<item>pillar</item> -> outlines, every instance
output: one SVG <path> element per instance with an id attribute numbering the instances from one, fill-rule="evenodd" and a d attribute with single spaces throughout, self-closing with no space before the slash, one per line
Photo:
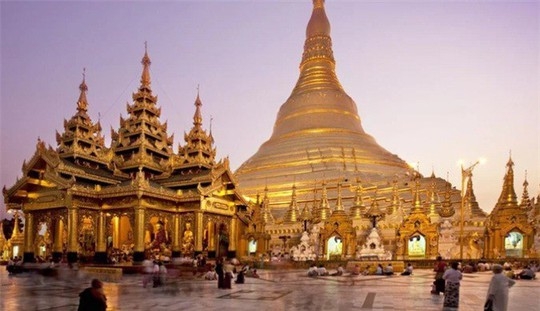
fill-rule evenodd
<path id="1" fill-rule="evenodd" d="M 181 228 L 180 225 L 180 216 L 177 211 L 173 216 L 173 220 L 172 247 L 172 258 L 179 258 L 181 255 L 180 233 Z"/>
<path id="2" fill-rule="evenodd" d="M 238 224 L 238 220 L 236 215 L 233 215 L 233 216 L 231 220 L 230 230 L 229 239 L 228 258 L 235 258 L 236 256 L 237 245 L 238 235 L 238 227 L 237 229 Z"/>
<path id="3" fill-rule="evenodd" d="M 23 261 L 24 262 L 35 262 L 34 249 L 34 227 L 33 216 L 30 212 L 26 212 L 25 215 L 24 238 Z"/>
<path id="4" fill-rule="evenodd" d="M 62 258 L 63 252 L 63 237 L 64 225 L 62 217 L 58 217 L 55 222 L 54 234 L 53 239 L 53 252 L 52 254 L 54 262 L 60 262 Z"/>
<path id="5" fill-rule="evenodd" d="M 78 240 L 78 209 L 74 206 L 70 205 L 68 208 L 68 236 L 67 255 L 68 263 L 72 263 L 77 262 L 78 258 L 78 251 L 79 247 Z"/>
<path id="6" fill-rule="evenodd" d="M 140 199 L 139 200 L 137 205 L 134 209 L 134 221 L 135 225 L 134 232 L 134 254 L 133 259 L 134 263 L 140 263 L 145 259 L 144 250 L 145 252 L 144 243 L 144 238 L 145 230 L 144 226 L 145 222 L 145 211 Z"/>
<path id="7" fill-rule="evenodd" d="M 120 216 L 114 216 L 112 219 L 112 230 L 113 248 L 121 249 L 120 248 Z"/>
<path id="8" fill-rule="evenodd" d="M 217 257 L 216 256 L 216 238 L 215 223 L 209 220 L 206 226 L 208 243 L 208 257 L 213 258 Z"/>
<path id="9" fill-rule="evenodd" d="M 98 215 L 97 229 L 97 233 L 96 250 L 94 257 L 94 262 L 103 264 L 107 263 L 106 242 L 105 218 L 106 216 L 104 212 L 100 211 Z"/>
<path id="10" fill-rule="evenodd" d="M 195 256 L 201 253 L 202 253 L 202 241 L 204 232 L 203 221 L 203 212 L 201 211 L 196 211 L 195 214 L 195 237 L 194 254 Z"/>

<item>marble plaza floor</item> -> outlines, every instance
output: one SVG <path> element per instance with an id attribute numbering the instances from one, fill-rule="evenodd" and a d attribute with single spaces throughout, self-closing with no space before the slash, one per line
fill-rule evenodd
<path id="1" fill-rule="evenodd" d="M 217 281 L 206 281 L 199 277 L 187 276 L 168 280 L 167 286 L 159 288 L 142 288 L 142 275 L 124 275 L 119 282 L 105 282 L 104 288 L 108 299 L 108 310 L 258 310 L 410 310 L 421 311 L 442 310 L 443 296 L 430 295 L 433 272 L 426 270 L 415 270 L 412 276 L 335 276 L 308 278 L 305 271 L 294 270 L 280 271 L 260 270 L 261 279 L 247 278 L 245 284 L 234 284 L 230 290 L 217 289 Z M 4 266 L 0 266 L 0 310 L 76 310 L 78 303 L 78 293 L 88 286 L 91 276 L 84 273 L 66 269 L 56 278 L 26 273 L 13 276 L 8 276 Z M 465 274 L 462 282 L 459 311 L 481 311 L 492 272 L 481 272 L 473 274 Z M 509 311 L 519 311 L 540 310 L 540 280 L 518 280 L 516 285 L 510 289 Z"/>

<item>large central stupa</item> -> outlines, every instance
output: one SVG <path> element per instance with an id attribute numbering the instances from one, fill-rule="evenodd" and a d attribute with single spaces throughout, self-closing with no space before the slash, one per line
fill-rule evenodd
<path id="1" fill-rule="evenodd" d="M 312 14 L 307 26 L 304 50 L 300 67 L 300 75 L 292 93 L 280 109 L 270 139 L 263 143 L 255 154 L 241 165 L 236 173 L 241 188 L 246 195 L 254 197 L 268 187 L 268 195 L 276 213 L 282 208 L 286 208 L 290 202 L 293 183 L 299 199 L 307 202 L 314 199 L 314 190 L 321 190 L 323 182 L 335 190 L 337 182 L 354 184 L 357 180 L 361 180 L 363 187 L 377 186 L 391 184 L 393 180 L 404 180 L 412 172 L 406 162 L 379 145 L 374 138 L 364 131 L 354 100 L 345 92 L 336 75 L 330 33 L 331 27 L 324 8 L 324 0 L 314 0 Z M 333 199 L 329 188 L 329 201 Z"/>

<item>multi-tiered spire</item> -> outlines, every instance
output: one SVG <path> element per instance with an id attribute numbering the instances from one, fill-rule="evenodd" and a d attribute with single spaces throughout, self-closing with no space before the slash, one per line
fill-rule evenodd
<path id="1" fill-rule="evenodd" d="M 507 207 L 513 207 L 518 205 L 517 200 L 517 196 L 514 189 L 514 174 L 513 169 L 514 163 L 510 157 L 506 165 L 507 169 L 504 179 L 502 190 L 497 203 L 495 209 L 499 209 Z"/>
<path id="2" fill-rule="evenodd" d="M 214 163 L 216 152 L 216 150 L 213 146 L 214 140 L 212 134 L 205 131 L 202 127 L 202 115 L 201 111 L 202 103 L 200 99 L 199 92 L 197 92 L 197 96 L 195 102 L 195 107 L 196 107 L 193 119 L 193 126 L 189 133 L 184 133 L 185 146 L 179 146 L 179 155 L 183 164 L 195 164 L 209 167 Z"/>
<path id="3" fill-rule="evenodd" d="M 292 187 L 291 201 L 288 209 L 286 215 L 285 213 L 284 223 L 295 223 L 298 219 L 299 214 L 299 210 L 297 200 L 296 190 L 296 186 L 294 183 Z"/>
<path id="4" fill-rule="evenodd" d="M 360 180 L 357 180 L 357 186 L 355 186 L 355 192 L 354 203 L 350 210 L 350 216 L 355 219 L 360 219 L 363 215 L 364 214 L 366 209 L 365 205 L 363 201 L 363 189 L 362 184 Z"/>
<path id="5" fill-rule="evenodd" d="M 93 123 L 88 113 L 88 102 L 86 94 L 88 90 L 85 79 L 85 70 L 83 70 L 83 79 L 79 87 L 80 93 L 77 103 L 77 112 L 69 121 L 64 119 L 64 133 L 61 134 L 56 131 L 56 138 L 58 145 L 57 150 L 61 158 L 70 159 L 75 163 L 96 169 L 102 166 L 106 166 L 110 158 L 106 156 L 107 150 L 104 145 L 104 138 L 101 132 L 101 127 L 100 122 Z"/>
<path id="6" fill-rule="evenodd" d="M 157 107 L 157 96 L 152 95 L 150 73 L 149 68 L 151 63 L 146 46 L 145 44 L 145 53 L 141 61 L 143 68 L 138 92 L 133 94 L 133 104 L 127 104 L 127 111 L 129 115 L 127 119 L 120 118 L 120 127 L 118 132 L 112 131 L 112 147 L 116 155 L 114 160 L 116 167 L 125 172 L 133 175 L 141 169 L 145 172 L 145 176 L 160 175 L 168 170 L 169 160 L 173 154 L 172 149 L 173 137 L 167 137 L 167 123 L 162 124 L 159 119 L 161 113 L 161 109 Z"/>

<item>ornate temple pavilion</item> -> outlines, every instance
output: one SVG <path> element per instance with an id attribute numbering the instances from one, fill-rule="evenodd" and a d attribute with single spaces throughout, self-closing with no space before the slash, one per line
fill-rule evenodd
<path id="1" fill-rule="evenodd" d="M 247 241 L 242 242 L 242 235 L 250 223 L 250 214 L 246 201 L 238 193 L 235 179 L 229 167 L 228 159 L 216 161 L 212 134 L 202 129 L 201 101 L 197 93 L 192 129 L 184 135 L 185 142 L 175 153 L 172 148 L 173 137 L 167 135 L 167 124 L 160 121 L 161 110 L 157 105 L 157 96 L 153 95 L 149 70 L 150 59 L 146 51 L 142 61 L 143 67 L 139 89 L 132 96 L 133 103 L 127 105 L 127 118 L 120 117 L 119 130 L 112 130 L 112 142 L 110 147 L 105 146 L 100 123 L 93 123 L 88 114 L 87 85 L 83 77 L 75 115 L 64 121 L 64 132 L 56 134 L 58 147 L 54 149 L 38 139 L 35 154 L 22 165 L 23 177 L 8 189 L 3 189 L 4 199 L 8 208 L 23 213 L 25 221 L 24 244 L 24 261 L 32 260 L 37 255 L 52 255 L 57 259 L 64 255 L 72 262 L 81 259 L 105 262 L 110 253 L 116 251 L 129 253 L 136 262 L 152 256 L 178 257 L 182 254 L 190 256 L 205 251 L 210 256 L 235 256 L 237 252 L 246 253 Z M 46 253 L 40 252 L 38 240 L 43 240 L 43 235 L 49 236 Z M 37 234 L 45 228 L 45 234 Z"/>

